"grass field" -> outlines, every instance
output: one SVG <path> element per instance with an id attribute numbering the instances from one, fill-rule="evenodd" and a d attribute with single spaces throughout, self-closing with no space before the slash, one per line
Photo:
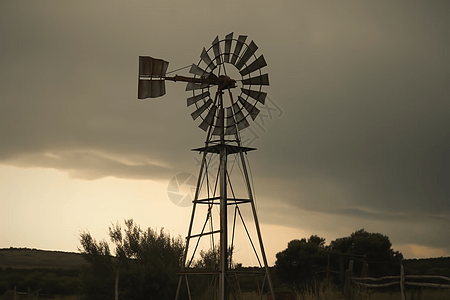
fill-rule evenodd
<path id="1" fill-rule="evenodd" d="M 281 296 L 282 299 L 277 298 L 276 300 L 346 300 L 346 299 L 341 292 L 335 289 L 328 289 L 326 288 L 321 290 L 317 293 L 313 293 L 308 288 L 304 291 L 296 293 L 295 298 Z M 407 290 L 406 295 L 406 300 L 450 300 L 450 289 L 423 289 L 420 299 L 417 293 L 412 294 L 412 290 Z M 363 294 L 356 292 L 353 295 L 352 300 L 403 300 L 400 291 L 388 292 L 381 292 L 374 290 L 369 290 L 368 293 Z M 259 300 L 257 293 L 245 293 L 242 298 L 242 300 Z M 270 300 L 267 296 L 262 300 Z"/>
<path id="2" fill-rule="evenodd" d="M 426 300 L 450 300 L 450 289 L 427 289 L 422 291 L 421 298 L 418 298 L 417 292 L 413 293 L 411 290 L 406 292 L 406 299 L 409 300 L 419 300 L 417 299 Z M 400 291 L 390 292 L 380 292 L 375 290 L 371 290 L 364 294 L 362 293 L 354 293 L 352 300 L 401 300 L 402 298 Z M 315 295 L 310 293 L 297 294 L 297 300 L 344 300 L 346 299 L 341 292 L 333 290 L 325 290 Z"/>
<path id="3" fill-rule="evenodd" d="M 9 267 L 15 269 L 25 269 L 48 268 L 74 269 L 79 267 L 84 264 L 84 260 L 81 255 L 82 254 L 76 253 L 50 251 L 31 249 L 0 249 L 0 268 L 5 269 Z"/>
<path id="4" fill-rule="evenodd" d="M 17 269 L 26 269 L 28 270 L 41 268 L 56 269 L 77 269 L 85 263 L 81 255 L 77 253 L 73 253 L 30 249 L 0 249 L 0 268 L 4 270 L 8 268 Z M 313 293 L 311 289 L 307 289 L 301 292 L 297 292 L 294 299 L 275 299 L 278 300 L 344 300 L 343 294 L 334 288 L 319 288 L 317 293 Z M 412 294 L 413 291 L 407 287 L 406 299 L 423 300 L 450 300 L 450 289 L 424 289 L 420 299 L 417 294 Z M 353 300 L 402 300 L 399 290 L 392 292 L 381 292 L 378 290 L 373 289 L 364 295 L 355 291 Z M 78 300 L 76 296 L 56 296 L 53 298 L 46 298 L 41 295 L 39 300 Z M 257 293 L 247 293 L 242 296 L 242 300 L 259 300 Z M 14 299 L 7 295 L 0 296 L 0 300 Z M 27 299 L 26 295 L 18 295 L 17 300 Z"/>
<path id="5" fill-rule="evenodd" d="M 76 296 L 58 296 L 58 295 L 52 298 L 48 298 L 40 296 L 37 298 L 32 298 L 30 299 L 37 300 L 78 300 L 80 299 Z M 14 297 L 11 295 L 3 295 L 5 296 L 0 296 L 0 300 L 14 300 Z M 26 295 L 17 295 L 17 296 L 16 300 L 29 300 Z"/>
<path id="6" fill-rule="evenodd" d="M 346 300 L 342 293 L 336 290 L 329 289 L 325 289 L 316 294 L 306 291 L 301 293 L 297 293 L 295 299 L 292 300 Z M 407 300 L 450 300 L 450 289 L 427 289 L 422 292 L 421 299 L 415 292 L 414 296 L 411 291 L 407 291 L 406 296 Z M 353 300 L 401 300 L 402 298 L 400 292 L 378 292 L 373 290 L 366 294 L 361 294 L 355 293 L 353 296 Z M 53 298 L 48 298 L 40 296 L 38 300 L 78 300 L 78 296 L 56 296 Z M 241 300 L 259 300 L 257 293 L 244 293 Z M 3 295 L 5 296 L 0 296 L 0 300 L 7 300 L 14 299 L 9 296 Z M 24 295 L 19 295 L 16 300 L 24 300 L 28 298 Z M 278 300 L 290 300 L 292 299 L 275 299 Z M 266 296 L 263 300 L 267 300 Z"/>

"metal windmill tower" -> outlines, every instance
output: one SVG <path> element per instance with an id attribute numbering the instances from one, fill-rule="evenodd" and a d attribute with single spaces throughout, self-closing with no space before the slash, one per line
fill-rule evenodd
<path id="1" fill-rule="evenodd" d="M 260 111 L 256 106 L 265 104 L 266 93 L 262 91 L 262 86 L 269 86 L 268 73 L 263 74 L 261 69 L 267 65 L 263 55 L 256 57 L 257 46 L 253 41 L 246 43 L 247 36 L 240 35 L 236 40 L 231 33 L 221 40 L 217 36 L 208 49 L 203 48 L 199 62 L 190 66 L 191 77 L 180 76 L 176 75 L 172 77 L 166 76 L 169 62 L 146 56 L 139 56 L 139 72 L 138 99 L 159 97 L 165 94 L 165 80 L 187 82 L 186 90 L 193 94 L 187 100 L 187 106 L 196 108 L 191 114 L 193 120 L 202 119 L 199 127 L 207 133 L 204 147 L 192 149 L 203 154 L 192 207 L 192 211 L 176 296 L 176 300 L 187 294 L 191 300 L 199 290 L 208 298 L 220 300 L 239 299 L 241 288 L 239 279 L 253 277 L 260 297 L 268 291 L 274 296 L 260 228 L 256 211 L 255 201 L 246 160 L 246 153 L 256 149 L 243 146 L 240 133 L 249 126 L 248 116 L 255 120 Z M 243 227 L 245 235 L 259 264 L 259 268 L 236 268 L 232 264 L 232 257 L 235 244 L 236 226 L 239 221 Z M 199 251 L 199 246 L 202 240 L 208 240 L 212 250 L 208 253 L 220 263 L 203 266 L 196 265 L 194 258 L 206 254 Z M 250 206 L 257 243 L 253 242 L 252 237 L 241 212 L 241 206 Z M 232 170 L 239 168 L 241 172 L 243 189 L 246 195 L 240 198 L 232 180 Z M 195 222 L 201 207 L 205 208 L 204 219 L 199 223 Z M 194 280 L 202 280 L 204 286 L 192 284 Z M 233 218 L 229 218 L 228 213 L 234 208 Z M 236 90 L 240 91 L 236 98 L 232 93 Z M 239 78 L 233 78 L 233 72 Z"/>

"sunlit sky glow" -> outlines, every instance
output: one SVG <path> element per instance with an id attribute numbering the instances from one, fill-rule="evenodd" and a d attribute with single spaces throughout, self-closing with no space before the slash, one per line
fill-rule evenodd
<path id="1" fill-rule="evenodd" d="M 258 53 L 265 55 L 271 85 L 266 89 L 274 113 L 252 124 L 246 135 L 251 146 L 259 149 L 249 154 L 260 222 L 269 263 L 274 265 L 276 253 L 283 250 L 290 240 L 317 234 L 330 242 L 362 228 L 389 236 L 395 248 L 409 258 L 450 256 L 450 91 L 448 81 L 450 74 L 450 3 L 446 1 L 411 2 L 407 1 L 229 1 L 219 9 L 216 3 L 209 1 L 81 1 L 65 2 L 44 0 L 31 2 L 5 1 L 0 2 L 0 200 L 0 247 L 24 247 L 77 252 L 79 232 L 88 231 L 99 239 L 107 237 L 108 225 L 132 218 L 142 227 L 165 228 L 174 236 L 186 236 L 191 208 L 173 205 L 168 196 L 167 187 L 171 178 L 180 173 L 198 174 L 198 155 L 189 149 L 203 146 L 205 134 L 191 118 L 183 83 L 167 83 L 167 96 L 145 101 L 137 101 L 137 71 L 139 54 L 169 60 L 169 71 L 198 62 L 202 48 L 231 32 L 248 35 L 259 46 Z M 251 265 L 246 255 L 248 248 L 238 248 L 238 258 Z"/>

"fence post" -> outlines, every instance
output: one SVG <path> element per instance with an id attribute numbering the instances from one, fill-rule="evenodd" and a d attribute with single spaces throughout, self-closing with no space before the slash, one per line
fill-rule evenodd
<path id="1" fill-rule="evenodd" d="M 352 283 L 352 279 L 353 265 L 354 261 L 352 260 L 350 260 L 349 265 L 347 272 L 346 284 L 347 290 L 347 299 L 352 300 L 353 298 L 352 287 L 353 289 Z"/>
<path id="2" fill-rule="evenodd" d="M 402 300 L 406 300 L 405 287 L 404 288 L 405 279 L 404 268 L 402 263 L 400 264 L 401 270 L 400 281 L 400 285 Z"/>
<path id="3" fill-rule="evenodd" d="M 361 277 L 366 277 L 368 274 L 368 265 L 366 261 L 366 254 L 364 254 L 364 258 L 362 268 Z M 363 298 L 366 299 L 367 297 L 367 291 L 368 291 L 367 287 L 360 287 L 360 290 Z"/>
<path id="4" fill-rule="evenodd" d="M 366 258 L 366 254 L 364 254 L 362 266 L 361 273 L 361 277 L 365 277 L 365 272 Z"/>

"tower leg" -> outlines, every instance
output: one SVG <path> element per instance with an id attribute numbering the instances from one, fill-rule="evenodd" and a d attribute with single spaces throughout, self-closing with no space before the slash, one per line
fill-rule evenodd
<path id="1" fill-rule="evenodd" d="M 249 178 L 247 169 L 244 155 L 242 151 L 239 153 L 246 184 L 248 194 L 251 204 L 253 216 L 256 228 L 261 253 L 263 260 L 265 272 L 268 280 L 270 291 L 272 295 L 272 299 L 275 300 L 275 297 L 273 289 L 272 282 L 269 271 L 268 264 L 263 243 L 262 236 L 257 215 L 256 208 L 254 201 L 253 194 Z"/>
<path id="2" fill-rule="evenodd" d="M 227 151 L 226 147 L 222 147 L 220 151 L 220 285 L 220 300 L 228 300 L 228 295 L 226 279 L 226 274 L 228 270 L 228 237 L 227 206 L 227 172 Z"/>
<path id="3" fill-rule="evenodd" d="M 196 189 L 194 198 L 193 205 L 188 233 L 187 237 L 186 238 L 185 251 L 184 251 L 182 263 L 181 268 L 181 272 L 183 272 L 186 266 L 186 263 L 189 246 L 195 214 L 197 204 L 196 200 L 198 200 L 200 192 L 201 183 L 202 177 L 206 162 L 206 152 L 204 152 L 200 169 L 197 181 Z M 175 300 L 178 300 L 183 277 L 187 275 L 180 274 L 179 280 L 176 293 Z M 189 299 L 191 299 L 190 293 L 188 288 Z M 186 279 L 186 285 L 187 283 L 187 277 Z"/>

